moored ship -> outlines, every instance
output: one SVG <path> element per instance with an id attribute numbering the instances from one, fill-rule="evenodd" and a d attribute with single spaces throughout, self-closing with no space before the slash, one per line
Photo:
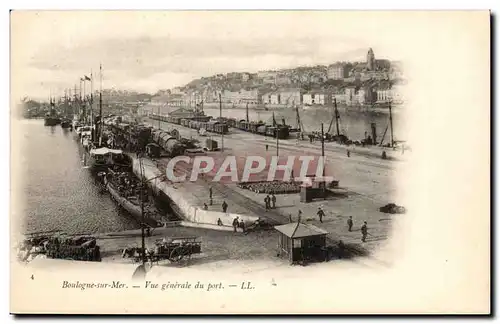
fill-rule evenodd
<path id="1" fill-rule="evenodd" d="M 151 200 L 146 201 L 146 197 L 148 197 L 147 189 L 141 185 L 140 181 L 130 172 L 115 172 L 110 169 L 104 177 L 104 183 L 113 200 L 122 208 L 138 221 L 143 222 L 152 227 L 156 227 L 161 226 L 161 222 L 157 219 L 161 217 Z"/>
<path id="2" fill-rule="evenodd" d="M 49 111 L 44 118 L 44 125 L 47 126 L 54 126 L 61 123 L 61 119 L 56 115 L 54 107 L 55 105 L 54 99 L 50 98 L 50 109 Z"/>

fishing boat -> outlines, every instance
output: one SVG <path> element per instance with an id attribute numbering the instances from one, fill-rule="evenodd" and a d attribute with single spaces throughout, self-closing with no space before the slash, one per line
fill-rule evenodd
<path id="1" fill-rule="evenodd" d="M 111 197 L 117 204 L 132 216 L 139 222 L 143 222 L 152 227 L 157 227 L 162 224 L 155 219 L 159 217 L 159 213 L 152 202 L 153 201 L 146 201 L 146 197 L 148 197 L 147 189 L 142 185 L 132 172 L 115 172 L 110 169 L 104 178 L 105 186 Z M 141 188 L 146 191 L 141 193 Z"/>
<path id="2" fill-rule="evenodd" d="M 54 105 L 55 107 L 55 103 L 53 99 L 51 97 L 50 100 L 50 109 L 49 111 L 44 118 L 44 125 L 47 126 L 54 126 L 61 123 L 61 119 L 56 115 Z"/>

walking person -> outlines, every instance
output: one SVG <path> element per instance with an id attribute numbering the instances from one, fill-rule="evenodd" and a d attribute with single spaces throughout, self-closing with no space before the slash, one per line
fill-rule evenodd
<path id="1" fill-rule="evenodd" d="M 228 206 L 228 205 L 224 200 L 222 204 L 222 209 L 224 213 L 226 213 Z"/>
<path id="2" fill-rule="evenodd" d="M 322 207 L 318 207 L 318 211 L 317 214 L 319 218 L 321 224 L 322 223 L 324 222 L 322 220 L 325 215 L 324 211 L 320 208 Z"/>
<path id="3" fill-rule="evenodd" d="M 293 222 L 292 215 L 293 214 L 289 214 L 288 218 L 289 216 L 289 222 L 292 223 Z"/>
<path id="4" fill-rule="evenodd" d="M 348 230 L 350 232 L 352 232 L 353 223 L 352 216 L 349 216 L 349 219 L 347 220 Z"/>
<path id="5" fill-rule="evenodd" d="M 300 209 L 298 212 L 298 221 L 300 224 L 302 213 L 302 212 Z"/>
<path id="6" fill-rule="evenodd" d="M 211 186 L 209 189 L 209 203 L 211 207 L 213 204 L 213 191 Z"/>
<path id="7" fill-rule="evenodd" d="M 273 192 L 271 195 L 272 207 L 272 209 L 275 209 L 276 207 L 276 197 Z"/>
<path id="8" fill-rule="evenodd" d="M 367 223 L 365 220 L 364 223 L 361 228 L 362 238 L 362 242 L 365 242 L 366 241 L 366 237 L 368 233 L 367 231 L 368 231 L 367 227 Z"/>

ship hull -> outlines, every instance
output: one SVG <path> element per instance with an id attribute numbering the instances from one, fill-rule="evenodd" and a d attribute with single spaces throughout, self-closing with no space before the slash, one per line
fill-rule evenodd
<path id="1" fill-rule="evenodd" d="M 44 125 L 47 126 L 56 126 L 56 125 L 61 123 L 61 120 L 59 118 L 51 117 L 45 117 L 44 120 Z"/>
<path id="2" fill-rule="evenodd" d="M 128 213 L 132 216 L 140 223 L 142 222 L 142 217 L 141 206 L 133 203 L 131 201 L 120 195 L 118 191 L 106 180 L 105 180 L 107 190 L 110 194 L 112 198 L 117 204 L 118 206 L 122 208 Z M 157 227 L 158 225 L 157 221 L 147 217 L 145 217 L 144 222 L 150 226 Z"/>

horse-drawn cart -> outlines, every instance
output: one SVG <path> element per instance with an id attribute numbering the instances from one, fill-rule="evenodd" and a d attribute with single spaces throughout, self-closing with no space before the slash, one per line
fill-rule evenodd
<path id="1" fill-rule="evenodd" d="M 173 263 L 178 262 L 185 258 L 189 260 L 191 259 L 192 254 L 197 254 L 201 253 L 201 241 L 197 240 L 197 237 L 178 237 L 174 238 L 166 238 L 157 240 L 154 244 L 154 248 L 146 250 L 146 259 L 152 263 L 164 260 L 168 260 Z M 129 248 L 124 250 L 122 256 L 125 257 L 133 257 L 135 262 L 140 262 L 142 259 L 142 248 Z"/>

